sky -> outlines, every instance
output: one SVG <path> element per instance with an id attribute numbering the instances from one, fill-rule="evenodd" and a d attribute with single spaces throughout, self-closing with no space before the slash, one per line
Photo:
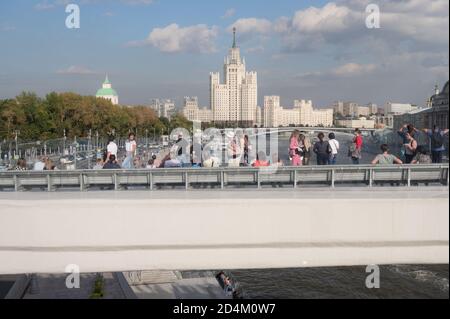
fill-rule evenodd
<path id="1" fill-rule="evenodd" d="M 442 88 L 449 77 L 449 0 L 342 0 L 328 1 L 276 0 L 71 0 L 16 0 L 12 1 L 0 1 L 0 99 L 11 98 L 23 91 L 32 91 L 43 97 L 50 92 L 74 92 L 85 95 L 94 95 L 107 74 L 119 95 L 121 104 L 148 104 L 152 98 L 170 98 L 175 100 L 180 108 L 183 96 L 198 96 L 201 106 L 208 106 L 209 72 L 223 71 L 223 60 L 232 43 L 232 28 L 236 26 L 238 44 L 247 60 L 247 70 L 258 71 L 259 103 L 262 107 L 264 95 L 280 95 L 283 106 L 291 107 L 294 99 L 311 99 L 316 107 L 328 107 L 336 100 L 353 101 L 363 104 L 371 102 L 383 105 L 387 102 L 401 102 L 422 105 L 433 94 L 435 84 Z M 65 24 L 68 14 L 65 10 L 68 3 L 78 4 L 80 9 L 80 29 L 68 29 Z M 380 10 L 380 28 L 366 28 L 367 15 L 366 9 L 369 4 L 376 4 Z"/>

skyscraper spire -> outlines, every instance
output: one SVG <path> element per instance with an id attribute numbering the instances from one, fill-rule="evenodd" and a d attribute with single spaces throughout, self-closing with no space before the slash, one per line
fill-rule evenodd
<path id="1" fill-rule="evenodd" d="M 232 48 L 235 49 L 237 47 L 236 42 L 236 27 L 234 27 L 233 30 L 233 44 Z"/>

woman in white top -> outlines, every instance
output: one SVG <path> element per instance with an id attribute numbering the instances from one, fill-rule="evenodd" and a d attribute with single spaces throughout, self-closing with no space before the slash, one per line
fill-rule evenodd
<path id="1" fill-rule="evenodd" d="M 339 152 L 340 146 L 339 141 L 336 140 L 336 137 L 334 133 L 330 133 L 329 136 L 329 143 L 331 150 L 329 165 L 336 165 L 337 163 L 337 157 Z"/>
<path id="2" fill-rule="evenodd" d="M 130 133 L 128 139 L 126 143 L 126 158 L 123 163 L 122 167 L 125 169 L 133 169 L 134 167 L 134 158 L 136 154 L 137 146 L 134 133 Z"/>

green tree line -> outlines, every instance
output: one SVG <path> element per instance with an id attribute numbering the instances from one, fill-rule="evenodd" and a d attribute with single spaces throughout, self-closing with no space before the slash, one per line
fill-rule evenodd
<path id="1" fill-rule="evenodd" d="M 113 104 L 108 100 L 89 96 L 83 96 L 73 93 L 49 93 L 45 98 L 41 98 L 34 93 L 25 92 L 13 99 L 0 100 L 0 138 L 8 140 L 14 138 L 15 132 L 20 130 L 20 140 L 25 141 L 41 141 L 63 137 L 65 131 L 67 137 L 86 137 L 90 133 L 98 132 L 101 137 L 105 137 L 112 132 L 117 136 L 126 136 L 131 131 L 143 134 L 147 129 L 149 136 L 156 134 L 168 134 L 173 128 L 182 127 L 188 129 L 192 128 L 191 124 L 182 114 L 177 114 L 170 120 L 163 118 L 158 118 L 153 110 L 144 106 L 127 107 Z"/>

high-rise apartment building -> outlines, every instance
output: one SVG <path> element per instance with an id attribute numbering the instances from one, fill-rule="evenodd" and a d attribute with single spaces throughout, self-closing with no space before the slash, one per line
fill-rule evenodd
<path id="1" fill-rule="evenodd" d="M 258 93 L 257 76 L 257 72 L 247 72 L 245 59 L 241 59 L 240 49 L 236 44 L 236 29 L 233 30 L 233 45 L 224 61 L 224 68 L 223 83 L 221 83 L 220 73 L 210 73 L 210 104 L 213 115 L 214 122 L 231 123 L 235 123 L 244 126 L 251 126 L 257 123 L 257 99 Z"/>

